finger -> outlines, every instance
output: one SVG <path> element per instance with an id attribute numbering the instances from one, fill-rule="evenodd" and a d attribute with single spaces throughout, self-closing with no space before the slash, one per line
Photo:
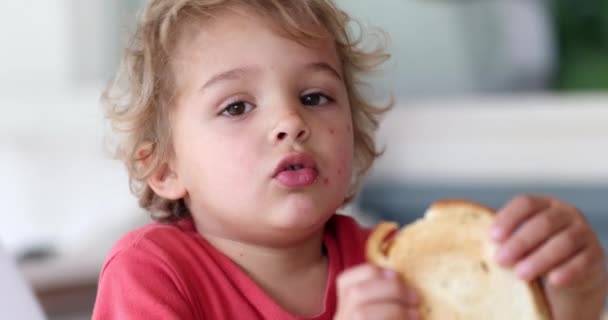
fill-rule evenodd
<path id="1" fill-rule="evenodd" d="M 382 269 L 371 264 L 361 264 L 345 271 L 338 275 L 336 282 L 336 285 L 338 293 L 339 294 L 343 293 L 354 287 L 358 284 L 375 278 L 380 279 L 383 273 Z"/>
<path id="2" fill-rule="evenodd" d="M 402 305 L 390 303 L 377 303 L 363 306 L 353 311 L 349 318 L 350 319 L 370 319 L 403 320 L 416 320 L 420 319 L 419 312 L 416 308 L 407 307 Z"/>
<path id="3" fill-rule="evenodd" d="M 369 280 L 358 284 L 343 294 L 344 301 L 348 301 L 349 304 L 353 306 L 388 302 L 409 307 L 417 306 L 419 302 L 417 294 L 411 289 L 406 288 L 401 282 L 396 279 L 387 279 L 373 280 Z"/>
<path id="4" fill-rule="evenodd" d="M 551 207 L 531 217 L 524 223 L 502 244 L 497 252 L 497 261 L 504 266 L 511 266 L 521 258 L 555 234 L 566 228 L 571 219 L 563 211 L 555 207 Z"/>
<path id="5" fill-rule="evenodd" d="M 406 303 L 414 304 L 418 303 L 419 299 L 418 295 L 413 289 L 406 286 L 403 283 L 396 272 L 387 269 L 383 269 L 370 264 L 362 264 L 346 271 L 339 275 L 337 281 L 337 290 L 339 296 L 345 296 L 354 291 L 365 291 L 365 288 L 368 283 L 384 283 L 390 289 L 394 289 L 396 286 L 399 290 L 398 295 L 405 300 Z"/>
<path id="6" fill-rule="evenodd" d="M 501 242 L 508 238 L 519 225 L 528 218 L 541 210 L 548 208 L 551 203 L 548 198 L 537 196 L 523 195 L 516 197 L 499 210 L 490 232 L 492 239 Z"/>
<path id="7" fill-rule="evenodd" d="M 412 306 L 416 306 L 419 304 L 420 300 L 419 296 L 416 290 L 404 283 L 400 277 L 397 273 L 391 270 L 385 270 L 384 274 L 384 278 L 390 282 L 396 285 L 399 291 L 398 293 L 405 303 Z"/>
<path id="8" fill-rule="evenodd" d="M 525 280 L 530 281 L 549 272 L 558 265 L 574 257 L 578 252 L 582 250 L 586 243 L 586 235 L 584 226 L 575 225 L 565 229 L 552 237 L 531 253 L 515 266 L 515 272 L 519 277 Z"/>
<path id="9" fill-rule="evenodd" d="M 589 275 L 597 274 L 605 276 L 606 274 L 606 265 L 603 256 L 603 249 L 599 246 L 589 246 L 578 252 L 575 256 L 556 268 L 549 274 L 548 279 L 549 285 L 556 287 L 568 287 L 575 284 L 579 285 L 583 282 L 588 281 L 588 283 L 600 283 L 594 279 L 590 279 Z M 595 272 L 593 271 L 599 270 L 599 272 Z"/>

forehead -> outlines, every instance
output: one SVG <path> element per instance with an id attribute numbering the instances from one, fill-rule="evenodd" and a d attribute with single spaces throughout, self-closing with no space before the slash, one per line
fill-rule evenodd
<path id="1" fill-rule="evenodd" d="M 278 38 L 283 42 L 284 50 L 292 50 L 330 60 L 339 66 L 339 60 L 334 38 L 328 30 L 312 22 L 310 18 L 291 17 L 294 21 L 285 21 L 286 17 L 278 17 L 267 15 L 263 16 L 258 14 L 235 9 L 218 12 L 211 16 L 199 17 L 189 17 L 177 33 L 175 49 L 173 56 L 179 60 L 193 56 L 208 55 L 213 55 L 213 52 L 220 57 L 226 58 L 225 52 L 233 52 L 237 50 L 243 60 L 247 59 L 249 53 L 255 50 L 264 50 L 264 45 Z"/>

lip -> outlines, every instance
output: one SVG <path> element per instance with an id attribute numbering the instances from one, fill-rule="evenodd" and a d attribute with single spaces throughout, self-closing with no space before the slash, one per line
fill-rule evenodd
<path id="1" fill-rule="evenodd" d="M 290 166 L 297 165 L 301 165 L 305 168 L 309 168 L 317 170 L 316 163 L 313 157 L 309 154 L 299 152 L 301 153 L 293 153 L 288 155 L 282 159 L 276 167 L 273 173 L 272 177 L 275 178 L 282 172 L 286 171 Z"/>

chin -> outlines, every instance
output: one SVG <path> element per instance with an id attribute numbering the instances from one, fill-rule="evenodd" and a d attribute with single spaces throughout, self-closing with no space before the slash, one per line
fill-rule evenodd
<path id="1" fill-rule="evenodd" d="M 326 200 L 298 197 L 292 197 L 283 204 L 275 215 L 275 221 L 280 227 L 287 228 L 294 230 L 300 229 L 305 230 L 316 230 L 323 227 L 325 223 L 334 213 L 338 206 L 332 206 Z"/>

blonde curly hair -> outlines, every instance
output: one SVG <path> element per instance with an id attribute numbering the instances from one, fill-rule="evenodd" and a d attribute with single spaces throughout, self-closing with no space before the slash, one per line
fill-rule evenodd
<path id="1" fill-rule="evenodd" d="M 373 70 L 390 56 L 384 51 L 384 34 L 380 32 L 373 33 L 380 42 L 373 48 L 364 51 L 361 47 L 363 35 L 361 25 L 352 19 L 330 0 L 152 0 L 140 16 L 136 29 L 124 53 L 119 71 L 103 93 L 102 100 L 106 113 L 118 138 L 115 156 L 125 162 L 128 170 L 131 190 L 138 197 L 140 206 L 150 212 L 153 219 L 163 221 L 177 220 L 190 214 L 183 200 L 171 200 L 159 197 L 145 181 L 172 155 L 171 135 L 169 111 L 176 95 L 175 78 L 170 62 L 175 53 L 179 38 L 189 25 L 196 22 L 209 21 L 222 12 L 239 9 L 247 14 L 253 14 L 273 23 L 277 31 L 290 38 L 304 44 L 330 35 L 334 40 L 343 73 L 351 108 L 354 139 L 354 164 L 350 190 L 344 203 L 352 200 L 362 177 L 380 154 L 373 137 L 381 114 L 390 108 L 392 102 L 382 106 L 377 106 L 368 101 L 361 92 L 363 86 L 362 75 Z M 359 33 L 355 36 L 352 27 L 358 27 Z"/>

